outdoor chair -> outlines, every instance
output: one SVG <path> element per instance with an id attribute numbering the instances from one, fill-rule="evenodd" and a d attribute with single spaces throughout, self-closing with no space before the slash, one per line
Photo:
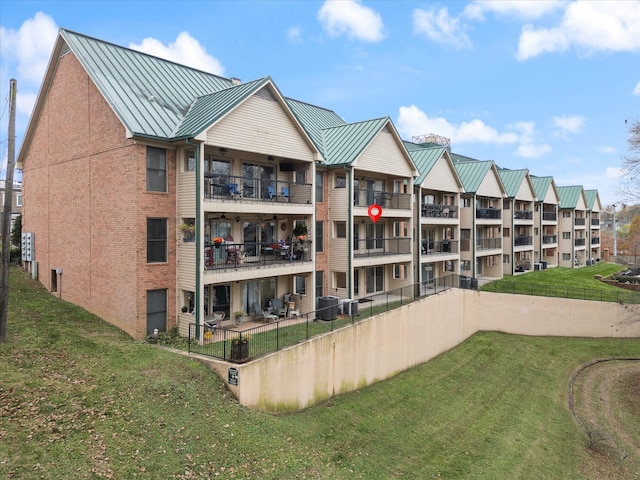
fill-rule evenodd
<path id="1" fill-rule="evenodd" d="M 257 302 L 253 304 L 253 308 L 254 312 L 257 316 L 262 317 L 263 321 L 267 322 L 271 322 L 280 318 L 276 315 L 271 314 L 267 309 L 262 309 L 260 305 Z"/>

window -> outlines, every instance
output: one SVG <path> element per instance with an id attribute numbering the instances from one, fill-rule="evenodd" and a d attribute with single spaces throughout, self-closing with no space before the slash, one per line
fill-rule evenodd
<path id="1" fill-rule="evenodd" d="M 537 236 L 539 235 L 539 230 L 536 226 L 534 229 L 534 235 Z"/>
<path id="2" fill-rule="evenodd" d="M 359 278 L 360 274 L 360 270 L 358 269 L 354 269 L 353 274 L 353 287 L 354 295 L 359 295 L 360 291 L 359 290 L 360 281 Z"/>
<path id="3" fill-rule="evenodd" d="M 316 281 L 316 297 L 324 296 L 324 271 L 316 271 L 315 277 Z"/>
<path id="4" fill-rule="evenodd" d="M 571 211 L 567 210 L 563 210 L 563 218 L 571 218 Z"/>
<path id="5" fill-rule="evenodd" d="M 467 207 L 467 208 L 471 206 L 471 198 L 469 197 L 462 197 L 461 202 L 462 200 L 462 207 Z"/>
<path id="6" fill-rule="evenodd" d="M 346 238 L 346 222 L 344 221 L 337 221 L 335 222 L 334 223 L 334 233 L 336 238 Z"/>
<path id="7" fill-rule="evenodd" d="M 506 254 L 503 254 L 503 264 L 509 264 L 510 262 L 510 255 Z"/>
<path id="8" fill-rule="evenodd" d="M 147 173 L 147 191 L 166 192 L 167 190 L 166 179 L 167 175 L 166 160 L 166 150 L 164 149 L 152 147 L 147 147 L 147 157 L 146 161 Z"/>
<path id="9" fill-rule="evenodd" d="M 322 172 L 316 172 L 316 179 L 315 177 L 316 183 L 315 187 L 316 191 L 316 202 L 323 202 L 324 200 L 323 194 L 324 188 L 324 173 Z"/>
<path id="10" fill-rule="evenodd" d="M 376 267 L 368 268 L 365 270 L 366 284 L 366 293 L 370 294 L 383 291 L 383 266 L 378 266 Z"/>
<path id="11" fill-rule="evenodd" d="M 461 270 L 466 271 L 470 271 L 471 269 L 471 261 L 467 260 L 461 260 L 460 262 L 460 266 Z"/>
<path id="12" fill-rule="evenodd" d="M 324 247 L 323 249 L 324 241 L 324 222 L 318 220 L 315 225 L 315 229 L 316 253 L 324 252 Z"/>
<path id="13" fill-rule="evenodd" d="M 563 253 L 563 256 L 562 254 L 563 261 L 569 261 L 571 260 L 571 256 L 570 253 Z"/>
<path id="14" fill-rule="evenodd" d="M 503 236 L 506 238 L 510 237 L 510 229 L 508 228 L 504 228 L 503 231 Z"/>
<path id="15" fill-rule="evenodd" d="M 401 222 L 394 222 L 393 226 L 394 230 L 394 236 L 397 237 L 407 237 L 408 235 L 408 226 L 407 222 L 403 221 Z"/>
<path id="16" fill-rule="evenodd" d="M 185 149 L 185 154 L 184 171 L 187 172 L 195 172 L 196 168 L 196 164 L 195 151 L 192 149 L 187 149 L 186 151 Z"/>
<path id="17" fill-rule="evenodd" d="M 167 289 L 159 289 L 157 290 L 147 290 L 147 335 L 152 334 L 156 328 L 160 332 L 166 332 L 167 306 Z"/>
<path id="18" fill-rule="evenodd" d="M 571 232 L 563 232 L 562 234 L 562 238 L 565 239 L 571 239 Z"/>
<path id="19" fill-rule="evenodd" d="M 147 218 L 147 263 L 160 263 L 167 262 L 167 219 L 163 218 Z"/>
<path id="20" fill-rule="evenodd" d="M 296 170 L 295 175 L 295 183 L 302 184 L 306 183 L 306 170 Z"/>
<path id="21" fill-rule="evenodd" d="M 347 288 L 346 273 L 347 272 L 335 272 L 335 288 L 337 288 L 346 289 Z"/>
<path id="22" fill-rule="evenodd" d="M 406 279 L 407 277 L 407 266 L 404 264 L 394 264 L 394 279 Z"/>
<path id="23" fill-rule="evenodd" d="M 368 223 L 366 226 L 366 249 L 384 249 L 384 224 L 372 223 Z"/>
<path id="24" fill-rule="evenodd" d="M 302 276 L 295 276 L 294 279 L 294 293 L 299 295 L 303 295 L 306 294 L 306 277 Z"/>
<path id="25" fill-rule="evenodd" d="M 182 222 L 179 226 L 179 228 L 182 232 L 183 236 L 183 242 L 195 242 L 195 218 L 182 218 Z"/>
<path id="26" fill-rule="evenodd" d="M 504 210 L 508 210 L 510 209 L 511 201 L 508 199 L 504 199 L 503 202 L 503 208 Z"/>
<path id="27" fill-rule="evenodd" d="M 342 175 L 337 175 L 335 181 L 335 188 L 346 188 L 346 176 Z"/>
<path id="28" fill-rule="evenodd" d="M 23 197 L 21 193 L 17 193 L 16 196 L 16 206 L 18 207 L 22 207 L 22 201 Z"/>

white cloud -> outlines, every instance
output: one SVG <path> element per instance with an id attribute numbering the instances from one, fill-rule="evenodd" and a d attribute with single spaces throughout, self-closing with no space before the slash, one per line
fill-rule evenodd
<path id="1" fill-rule="evenodd" d="M 566 1 L 562 0 L 512 1 L 498 0 L 477 0 L 466 6 L 462 15 L 471 20 L 484 20 L 484 12 L 491 12 L 497 15 L 512 17 L 528 20 L 536 19 L 560 8 L 566 4 Z"/>
<path id="2" fill-rule="evenodd" d="M 16 111 L 20 114 L 27 116 L 30 116 L 33 110 L 37 97 L 37 92 L 27 92 L 21 91 L 16 97 Z"/>
<path id="3" fill-rule="evenodd" d="M 611 146 L 604 146 L 604 145 L 597 148 L 597 152 L 608 155 L 615 154 L 617 153 L 617 149 L 615 147 Z"/>
<path id="4" fill-rule="evenodd" d="M 404 138 L 410 138 L 415 135 L 434 133 L 451 139 L 453 143 L 475 143 L 501 145 L 519 145 L 515 152 L 518 156 L 531 158 L 540 156 L 551 151 L 551 147 L 545 144 L 541 145 L 534 145 L 532 140 L 535 132 L 535 126 L 533 122 L 519 122 L 508 126 L 508 131 L 501 132 L 478 119 L 460 123 L 459 125 L 454 124 L 442 117 L 430 117 L 414 105 L 400 108 L 396 124 L 399 132 Z"/>
<path id="5" fill-rule="evenodd" d="M 322 6 L 318 13 L 318 19 L 321 23 L 325 31 L 330 35 L 335 37 L 345 34 L 349 37 L 371 42 L 376 42 L 384 39 L 383 30 L 383 23 L 380 14 L 369 8 L 361 5 L 359 1 L 353 0 L 335 1 L 337 0 L 327 0 Z"/>
<path id="6" fill-rule="evenodd" d="M 301 28 L 296 26 L 297 27 L 292 27 L 287 30 L 287 38 L 292 42 L 299 42 L 301 39 Z"/>
<path id="7" fill-rule="evenodd" d="M 208 54 L 203 46 L 187 32 L 181 32 L 173 43 L 170 43 L 166 46 L 156 39 L 150 37 L 143 39 L 142 44 L 130 44 L 129 48 L 185 65 L 214 74 L 223 76 L 225 71 L 219 60 Z"/>
<path id="8" fill-rule="evenodd" d="M 517 57 L 521 62 L 547 52 L 564 52 L 572 46 L 588 53 L 596 51 L 636 51 L 640 49 L 640 1 L 633 1 L 620 1 L 598 2 L 579 1 L 571 2 L 565 11 L 560 25 L 552 28 L 537 28 L 530 24 L 524 25 L 522 31 L 519 42 Z"/>
<path id="9" fill-rule="evenodd" d="M 581 132 L 584 126 L 585 118 L 577 115 L 571 116 L 556 116 L 552 117 L 552 126 L 558 129 L 557 134 L 565 139 L 568 133 L 576 134 Z"/>
<path id="10" fill-rule="evenodd" d="M 638 83 L 635 87 L 632 94 L 640 96 L 640 82 L 638 82 Z"/>
<path id="11" fill-rule="evenodd" d="M 39 85 L 44 75 L 58 32 L 58 27 L 52 18 L 45 13 L 39 12 L 32 18 L 25 21 L 17 31 L 0 27 L 0 51 L 4 63 L 7 59 L 17 62 L 16 70 L 19 90 L 21 84 L 25 83 Z"/>
<path id="12" fill-rule="evenodd" d="M 618 167 L 607 167 L 605 173 L 605 177 L 607 178 L 616 179 L 620 179 L 624 176 L 625 172 L 626 171 L 622 168 Z"/>
<path id="13" fill-rule="evenodd" d="M 423 34 L 435 42 L 445 44 L 451 45 L 457 48 L 467 48 L 473 45 L 464 31 L 459 18 L 456 18 L 449 15 L 447 8 L 442 8 L 438 10 L 433 9 L 429 10 L 415 9 L 413 13 L 413 32 L 419 34 Z"/>

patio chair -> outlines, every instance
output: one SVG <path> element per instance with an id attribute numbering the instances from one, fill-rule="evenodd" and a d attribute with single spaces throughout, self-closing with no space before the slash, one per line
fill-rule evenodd
<path id="1" fill-rule="evenodd" d="M 230 196 L 235 198 L 241 196 L 241 192 L 240 191 L 237 183 L 229 183 L 227 184 L 228 188 L 228 191 Z"/>
<path id="2" fill-rule="evenodd" d="M 289 187 L 282 187 L 281 190 L 281 197 L 288 200 L 290 198 L 289 193 Z"/>
<path id="3" fill-rule="evenodd" d="M 253 308 L 254 312 L 257 316 L 261 316 L 264 321 L 266 322 L 270 322 L 279 319 L 280 318 L 276 315 L 271 314 L 267 309 L 262 309 L 260 305 L 256 302 L 253 304 Z"/>
<path id="4" fill-rule="evenodd" d="M 271 313 L 279 316 L 284 317 L 286 312 L 281 299 L 279 298 L 275 298 L 271 300 Z"/>
<path id="5" fill-rule="evenodd" d="M 276 197 L 276 190 L 274 186 L 267 186 L 267 190 L 269 199 L 272 200 Z"/>

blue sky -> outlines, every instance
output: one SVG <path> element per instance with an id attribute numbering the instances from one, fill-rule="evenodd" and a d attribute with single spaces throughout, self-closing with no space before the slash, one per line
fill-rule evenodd
<path id="1" fill-rule="evenodd" d="M 495 161 L 500 166 L 513 169 L 528 168 L 533 175 L 554 177 L 558 185 L 578 185 L 598 189 L 604 206 L 620 199 L 618 178 L 623 157 L 628 151 L 628 122 L 640 121 L 640 1 L 452 1 L 206 1 L 24 1 L 0 0 L 0 139 L 3 159 L 6 163 L 9 78 L 18 80 L 17 153 L 59 28 L 65 28 L 222 75 L 247 81 L 270 75 L 284 95 L 334 110 L 349 123 L 388 115 L 404 139 L 433 132 L 451 139 L 454 153 Z"/>

